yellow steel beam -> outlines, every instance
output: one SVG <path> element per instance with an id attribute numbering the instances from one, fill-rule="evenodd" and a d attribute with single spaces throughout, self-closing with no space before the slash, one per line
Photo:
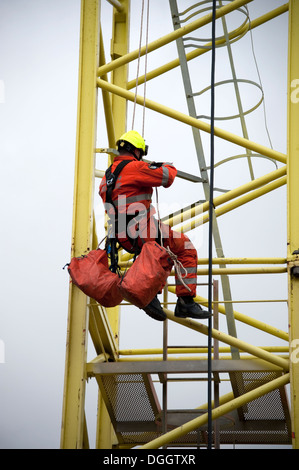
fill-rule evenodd
<path id="1" fill-rule="evenodd" d="M 274 266 L 270 267 L 255 267 L 233 268 L 212 268 L 212 274 L 215 275 L 229 274 L 230 275 L 241 275 L 264 274 L 281 274 L 287 272 L 287 267 L 281 267 Z M 210 269 L 206 268 L 201 268 L 203 269 L 197 268 L 197 275 L 202 275 L 200 276 L 208 275 Z M 130 264 L 123 262 L 121 264 L 127 268 L 132 264 L 128 265 Z M 170 276 L 175 276 L 175 271 L 174 269 L 170 274 Z M 123 269 L 122 272 L 126 272 Z"/>
<path id="2" fill-rule="evenodd" d="M 272 391 L 282 387 L 289 383 L 289 374 L 285 374 L 280 377 L 269 382 L 255 389 L 229 401 L 212 410 L 212 419 L 214 420 L 237 409 L 254 400 Z M 185 435 L 206 424 L 208 420 L 208 412 L 192 420 L 155 439 L 138 448 L 141 449 L 156 449 L 176 440 Z"/>
<path id="3" fill-rule="evenodd" d="M 212 260 L 212 264 L 285 264 L 286 262 L 286 258 L 213 258 Z M 208 258 L 202 258 L 198 259 L 198 264 L 208 264 L 209 262 Z"/>
<path id="4" fill-rule="evenodd" d="M 267 13 L 256 19 L 251 21 L 249 25 L 247 24 L 243 25 L 235 30 L 229 33 L 229 39 L 231 40 L 237 37 L 242 37 L 248 30 L 252 30 L 257 27 L 267 22 L 288 11 L 288 3 L 287 3 Z M 177 58 L 168 63 L 161 66 L 151 71 L 148 71 L 146 75 L 146 80 L 147 82 L 179 66 L 180 64 L 179 59 Z M 210 51 L 212 46 L 212 43 L 207 43 L 204 48 L 198 48 L 186 54 L 187 62 Z M 138 82 L 136 84 L 136 79 L 128 82 L 127 87 L 128 90 L 133 88 L 137 85 L 143 84 L 145 80 L 145 75 L 143 75 L 138 78 Z M 216 46 L 224 45 L 227 39 L 223 38 L 216 41 Z"/>
<path id="5" fill-rule="evenodd" d="M 150 348 L 144 349 L 138 348 L 140 349 L 123 349 L 119 350 L 119 356 L 133 356 L 156 355 L 163 355 L 163 348 Z M 195 347 L 181 347 L 167 347 L 167 354 L 204 354 L 208 353 L 208 347 L 193 346 Z M 288 353 L 289 351 L 288 346 L 259 346 L 260 348 L 265 350 L 269 352 L 279 352 Z M 219 347 L 219 353 L 227 353 L 231 352 L 231 347 Z M 102 362 L 102 355 L 98 356 L 98 360 Z"/>
<path id="6" fill-rule="evenodd" d="M 261 188 L 268 183 L 272 182 L 277 179 L 286 175 L 287 166 L 285 166 L 253 180 L 218 196 L 213 199 L 213 204 L 215 208 L 238 197 L 246 194 L 255 189 Z M 209 202 L 205 202 L 201 204 L 196 204 L 194 207 L 183 210 L 182 209 L 182 213 L 173 216 L 169 216 L 169 219 L 163 219 L 163 222 L 169 224 L 167 225 L 173 226 L 189 219 L 197 215 L 201 215 L 205 212 L 209 210 Z"/>
<path id="7" fill-rule="evenodd" d="M 220 216 L 251 201 L 276 189 L 286 184 L 287 182 L 287 177 L 285 176 L 278 178 L 278 177 L 286 172 L 286 166 L 262 177 L 256 179 L 229 192 L 214 199 L 213 202 L 215 208 L 215 215 Z M 175 216 L 170 216 L 169 219 L 165 219 L 164 223 L 173 226 L 189 219 L 197 214 L 201 214 L 201 216 L 191 220 L 177 229 L 182 232 L 186 232 L 195 228 L 209 221 L 209 213 L 202 214 L 203 212 L 208 210 L 208 203 L 205 202 L 190 209 L 184 210 L 179 214 Z M 124 255 L 123 260 L 124 261 L 130 258 L 130 255 Z M 232 201 L 230 200 L 235 197 L 240 194 L 244 195 Z M 218 207 L 226 201 L 231 201 L 226 204 Z M 269 182 L 268 185 L 264 183 Z M 253 188 L 259 188 L 257 189 L 253 190 Z M 247 192 L 249 194 L 243 194 Z"/>
<path id="8" fill-rule="evenodd" d="M 259 358 L 281 367 L 283 370 L 288 371 L 289 369 L 289 365 L 288 361 L 272 354 L 260 348 L 239 339 L 231 336 L 216 329 L 212 328 L 212 337 L 220 342 L 223 342 L 238 349 L 253 355 Z M 191 319 L 181 319 L 174 316 L 173 312 L 167 309 L 163 309 L 169 319 L 208 336 L 208 326 L 200 323 Z"/>
<path id="9" fill-rule="evenodd" d="M 258 367 L 260 371 L 282 371 L 278 366 L 257 358 L 252 355 L 245 355 L 243 352 L 236 361 L 233 359 L 231 354 L 225 356 L 223 355 L 215 357 L 213 352 L 212 357 L 213 360 L 217 361 L 217 367 L 221 362 L 223 365 L 222 372 L 237 371 L 249 371 L 244 362 L 238 364 L 239 359 L 246 361 L 252 368 Z M 159 356 L 134 357 L 133 359 L 129 357 L 123 357 L 118 359 L 117 363 L 148 363 L 153 362 L 158 363 L 164 362 L 163 355 Z M 198 355 L 193 356 L 191 355 L 171 356 L 167 357 L 167 361 L 176 362 L 198 361 L 202 364 L 208 359 L 208 355 L 199 357 Z M 89 362 L 91 363 L 87 363 L 87 375 L 92 376 L 96 367 L 95 363 Z M 289 354 L 280 354 L 275 356 L 286 360 L 289 361 Z M 184 380 L 189 381 L 191 377 L 185 377 Z M 227 361 L 233 361 L 230 365 Z M 168 380 L 176 381 L 173 379 L 169 378 Z M 207 366 L 206 365 L 201 367 L 203 368 Z M 219 368 L 217 372 L 220 372 Z"/>
<path id="10" fill-rule="evenodd" d="M 236 311 L 233 311 L 235 319 L 258 329 L 265 332 L 282 339 L 286 341 L 289 341 L 288 333 L 285 332 L 265 323 L 253 318 Z M 208 300 L 205 298 L 200 296 L 196 296 L 195 300 L 203 305 L 208 305 Z M 218 305 L 218 311 L 223 314 L 225 314 L 225 307 L 221 305 Z M 170 292 L 175 293 L 175 288 L 170 286 L 168 288 Z"/>
<path id="11" fill-rule="evenodd" d="M 104 89 L 102 89 L 103 95 L 103 101 L 109 145 L 111 148 L 115 146 L 116 139 L 126 131 L 126 117 L 127 109 L 126 102 L 117 95 L 112 96 Z M 129 47 L 129 30 L 130 0 L 123 0 L 121 3 L 121 12 L 119 8 L 113 8 L 111 49 L 110 53 L 114 61 L 122 56 L 127 54 Z M 97 428 L 96 447 L 102 449 L 112 448 L 114 435 L 109 415 L 102 397 L 99 392 L 99 398 Z M 111 75 L 111 82 L 117 86 L 122 87 L 126 87 L 128 70 L 125 64 L 116 68 Z M 118 346 L 119 334 L 119 307 L 107 309 L 110 324 L 115 340 Z M 100 59 L 102 67 L 105 67 L 105 56 L 102 37 L 101 39 Z M 112 163 L 113 157 L 109 155 L 108 162 L 108 166 Z M 107 75 L 104 73 L 104 79 L 107 80 Z"/>
<path id="12" fill-rule="evenodd" d="M 103 89 L 102 91 L 103 105 L 105 117 L 109 147 L 112 148 L 114 147 L 116 142 L 114 125 L 112 109 L 111 101 L 111 97 L 109 93 Z M 99 61 L 101 65 L 105 65 L 105 54 L 103 38 L 102 33 L 102 28 L 100 34 L 100 57 Z M 103 77 L 104 80 L 108 81 L 107 73 Z M 102 178 L 106 172 L 102 171 L 104 172 L 100 172 Z"/>
<path id="13" fill-rule="evenodd" d="M 107 0 L 111 5 L 115 7 L 118 12 L 122 12 L 124 8 L 122 4 L 121 5 L 120 1 L 116 0 Z"/>
<path id="14" fill-rule="evenodd" d="M 178 111 L 138 95 L 137 94 L 136 99 L 137 104 L 141 105 L 145 105 L 145 107 L 159 113 L 208 133 L 212 132 L 210 124 L 209 124 Z M 232 133 L 216 127 L 214 129 L 215 136 L 223 139 L 240 146 L 274 159 L 282 163 L 286 164 L 286 156 L 282 153 L 262 145 L 254 142 Z M 135 94 L 119 86 L 116 86 L 103 80 L 98 78 L 97 83 L 99 87 L 124 98 L 126 100 L 134 102 L 135 98 Z"/>
<path id="15" fill-rule="evenodd" d="M 288 224 L 288 260 L 289 310 L 290 352 L 294 352 L 294 348 L 298 348 L 299 340 L 299 320 L 298 316 L 299 308 L 299 225 L 298 210 L 299 188 L 298 180 L 299 170 L 299 137 L 298 133 L 299 121 L 299 104 L 298 100 L 299 66 L 298 54 L 299 46 L 299 5 L 298 0 L 290 0 L 289 5 L 289 33 L 288 78 L 288 184 L 287 206 L 288 210 L 287 216 Z M 294 353 L 290 364 L 291 385 L 290 389 L 291 403 L 292 436 L 293 448 L 299 449 L 299 362 Z"/>
<path id="16" fill-rule="evenodd" d="M 271 267 L 256 267 L 234 268 L 212 268 L 212 274 L 215 275 L 227 274 L 234 275 L 238 275 L 261 274 L 279 274 L 287 272 L 287 267 L 280 267 L 275 266 Z M 208 275 L 210 269 L 206 268 L 197 269 L 197 275 Z M 175 275 L 174 271 L 169 275 Z"/>
<path id="17" fill-rule="evenodd" d="M 280 187 L 285 185 L 287 181 L 287 177 L 285 176 L 251 192 L 237 199 L 215 209 L 215 213 L 216 217 L 223 215 L 247 203 Z M 208 213 L 200 217 L 194 219 L 178 229 L 181 231 L 186 232 L 195 228 L 209 221 L 209 214 Z"/>
<path id="18" fill-rule="evenodd" d="M 174 41 L 178 38 L 183 36 L 212 22 L 212 13 L 210 13 L 201 18 L 194 21 L 150 43 L 146 46 L 141 47 L 141 48 L 121 56 L 122 57 L 115 57 L 113 61 L 98 69 L 98 76 L 101 76 L 136 59 L 161 47 Z M 219 18 L 237 9 L 244 5 L 249 3 L 254 0 L 236 0 L 221 8 L 217 9 L 216 17 Z"/>
<path id="19" fill-rule="evenodd" d="M 286 258 L 212 258 L 212 264 L 222 265 L 231 264 L 229 265 L 236 264 L 246 264 L 244 265 L 253 264 L 284 264 L 288 263 Z M 122 268 L 132 266 L 133 262 L 131 261 L 120 261 L 118 265 Z M 207 265 L 209 262 L 208 258 L 199 258 L 197 262 L 198 265 Z"/>
<path id="20" fill-rule="evenodd" d="M 99 8 L 98 0 L 81 0 L 81 15 L 79 77 L 76 154 L 74 192 L 72 243 L 72 256 L 78 256 L 90 249 L 92 241 L 93 207 L 94 158 L 95 140 L 95 123 L 97 96 L 97 90 L 95 78 L 98 65 Z M 88 327 L 87 298 L 74 284 L 70 284 L 67 339 L 62 423 L 61 436 L 61 448 L 83 448 L 84 424 L 85 376 L 86 348 Z"/>

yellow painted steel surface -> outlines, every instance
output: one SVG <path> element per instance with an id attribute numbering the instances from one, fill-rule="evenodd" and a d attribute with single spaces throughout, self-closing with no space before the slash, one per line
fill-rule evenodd
<path id="1" fill-rule="evenodd" d="M 145 106 L 150 109 L 176 120 L 184 123 L 208 133 L 210 133 L 211 127 L 209 124 L 166 106 L 148 99 L 145 99 L 141 96 L 137 96 L 136 102 L 142 106 L 145 101 Z M 279 152 L 260 144 L 251 141 L 232 133 L 217 127 L 215 127 L 214 132 L 216 136 L 228 141 L 249 149 L 274 159 L 282 163 L 286 163 L 286 157 L 283 153 Z M 111 92 L 112 94 L 116 94 L 130 101 L 134 102 L 136 96 L 131 92 L 122 88 L 106 82 L 100 78 L 97 81 L 99 87 Z"/>
<path id="2" fill-rule="evenodd" d="M 292 353 L 299 343 L 299 321 L 298 317 L 299 307 L 299 279 L 297 270 L 299 269 L 299 221 L 298 212 L 299 190 L 298 180 L 299 170 L 299 137 L 298 133 L 299 121 L 299 104 L 297 99 L 294 99 L 294 85 L 298 86 L 299 72 L 299 60 L 298 56 L 299 44 L 299 5 L 297 0 L 290 0 L 289 5 L 289 50 L 288 91 L 288 168 L 287 172 L 288 178 L 288 248 L 289 284 L 289 308 L 290 352 Z M 291 387 L 291 407 L 293 448 L 299 449 L 299 362 L 296 356 L 291 357 L 290 365 Z"/>
<path id="3" fill-rule="evenodd" d="M 103 102 L 106 120 L 107 132 L 110 147 L 114 148 L 117 137 L 123 134 L 126 129 L 126 117 L 127 107 L 125 101 L 115 95 L 111 97 L 110 94 L 103 90 Z M 115 60 L 128 52 L 129 42 L 129 26 L 130 0 L 124 0 L 121 4 L 121 10 L 113 9 L 111 50 L 110 55 Z M 96 439 L 98 448 L 111 448 L 113 444 L 114 434 L 111 423 L 103 398 L 99 395 L 98 417 L 97 428 L 97 435 Z M 116 85 L 122 87 L 126 87 L 128 71 L 126 65 L 114 69 L 111 75 L 111 82 Z M 116 342 L 118 343 L 119 333 L 119 307 L 108 309 L 108 316 L 114 336 Z M 101 38 L 100 62 L 105 68 L 105 53 L 103 45 L 103 38 Z M 108 162 L 108 166 L 112 163 L 112 159 L 109 155 Z M 107 80 L 107 76 L 103 77 Z"/>
<path id="4" fill-rule="evenodd" d="M 274 10 L 258 18 L 251 21 L 249 27 L 251 30 L 280 15 L 288 11 L 288 3 L 281 6 Z M 174 59 L 174 60 L 152 71 L 148 71 L 146 75 L 146 80 L 147 82 L 154 78 L 179 66 L 179 59 Z M 193 59 L 208 52 L 211 47 L 211 43 L 208 43 L 205 48 L 199 47 L 185 55 L 188 61 Z M 241 36 L 248 30 L 248 25 L 245 25 L 230 33 L 229 34 L 229 39 L 232 39 L 236 37 Z M 127 87 L 128 90 L 135 87 L 136 83 L 136 80 L 132 80 L 128 82 Z M 137 80 L 138 85 L 144 83 L 145 79 L 145 75 L 139 77 L 138 82 Z M 216 41 L 217 46 L 225 43 L 225 37 Z"/>
<path id="5" fill-rule="evenodd" d="M 97 92 L 95 80 L 95 75 L 98 64 L 99 5 L 97 0 L 83 0 L 81 6 L 81 29 L 79 73 L 78 107 L 76 157 L 74 192 L 72 247 L 72 256 L 79 256 L 87 252 L 91 248 L 93 224 L 93 199 L 94 163 Z M 83 448 L 85 388 L 85 369 L 88 327 L 87 298 L 76 286 L 70 285 L 66 358 L 61 443 L 61 448 Z"/>
<path id="6" fill-rule="evenodd" d="M 139 49 L 117 58 L 109 64 L 101 67 L 98 71 L 98 76 L 102 76 L 104 74 L 130 62 L 131 61 L 138 58 L 139 54 L 141 57 L 147 53 L 145 52 L 150 52 L 156 50 L 165 45 L 209 23 L 211 23 L 212 19 L 212 13 L 211 13 L 197 20 L 196 20 L 188 25 L 181 28 L 157 40 L 150 43 L 146 46 L 141 47 L 140 52 Z M 253 1 L 254 0 L 235 0 L 228 5 L 227 5 L 217 10 L 216 16 L 218 18 L 235 10 L 240 7 Z"/>
<path id="7" fill-rule="evenodd" d="M 78 106 L 77 139 L 72 244 L 72 256 L 79 256 L 95 245 L 93 214 L 94 179 L 95 175 L 94 161 L 96 149 L 97 88 L 101 88 L 109 147 L 114 149 L 116 137 L 127 131 L 127 101 L 135 101 L 135 94 L 127 90 L 134 87 L 133 81 L 128 82 L 128 63 L 138 57 L 139 51 L 129 52 L 130 0 L 110 0 L 114 6 L 112 23 L 111 62 L 106 64 L 104 46 L 99 20 L 100 0 L 82 0 Z M 288 257 L 256 258 L 232 258 L 214 259 L 212 264 L 246 264 L 244 268 L 235 267 L 213 268 L 213 274 L 266 274 L 289 275 L 289 334 L 267 323 L 234 311 L 234 319 L 290 344 L 290 355 L 299 342 L 299 277 L 295 274 L 299 266 L 299 223 L 297 206 L 298 202 L 299 146 L 297 129 L 299 125 L 299 105 L 292 100 L 293 85 L 299 77 L 299 63 L 297 58 L 299 47 L 299 8 L 297 0 L 290 2 L 240 28 L 229 34 L 232 39 L 289 10 L 290 14 L 289 41 L 288 128 L 288 155 L 219 128 L 214 128 L 216 136 L 282 163 L 283 167 L 214 198 L 215 216 L 220 216 L 287 184 L 288 194 Z M 87 335 L 89 327 L 89 310 L 92 321 L 92 328 L 96 329 L 97 305 L 87 303 L 86 295 L 71 285 L 70 289 L 61 444 L 61 448 L 81 448 L 88 445 L 88 433 L 84 412 L 86 371 L 90 366 L 86 364 Z M 220 399 L 220 405 L 213 410 L 213 420 L 291 382 L 293 446 L 299 449 L 299 411 L 298 407 L 299 381 L 298 361 L 288 359 L 286 346 L 257 347 L 214 328 L 211 333 L 215 340 L 231 346 L 218 348 L 221 353 L 231 351 L 231 347 L 238 349 L 246 359 L 254 357 L 278 371 L 282 376 L 236 398 L 231 392 Z M 119 307 L 105 310 L 104 320 L 109 322 L 109 328 L 103 322 L 102 329 L 98 332 L 99 344 L 107 329 L 112 352 L 109 356 L 102 343 L 98 356 L 88 364 L 98 364 L 108 360 L 123 363 L 145 360 L 131 357 L 135 354 L 166 354 L 161 348 L 118 351 L 118 339 L 120 334 Z M 99 390 L 96 447 L 101 449 L 121 445 L 117 440 L 104 396 Z M 136 103 L 179 122 L 209 133 L 211 125 L 176 110 L 140 96 L 136 96 Z M 144 449 L 159 448 L 207 423 L 208 418 L 205 414 L 143 445 Z M 211 13 L 148 44 L 147 52 L 157 50 L 189 32 L 211 22 Z M 204 214 L 210 206 L 207 202 L 184 211 L 184 220 L 189 222 L 179 229 L 185 232 L 209 221 L 208 214 Z M 193 320 L 175 318 L 171 310 L 165 309 L 167 319 L 207 336 L 209 327 Z M 216 11 L 219 18 L 254 0 L 236 0 Z M 162 66 L 148 75 L 149 80 L 179 65 L 180 61 L 176 60 Z M 198 354 L 195 347 L 185 349 L 175 348 L 170 354 Z M 181 223 L 181 215 L 170 215 L 166 223 L 172 226 Z M 187 55 L 188 60 L 207 52 L 200 48 Z M 207 305 L 207 299 L 198 295 L 195 300 L 203 305 Z M 225 306 L 217 303 L 217 308 L 221 314 L 225 314 Z M 120 258 L 128 267 L 129 254 Z M 207 264 L 208 259 L 199 259 L 198 264 Z M 207 274 L 207 269 L 198 269 L 198 274 Z M 174 287 L 170 285 L 167 290 L 174 294 Z M 140 52 L 141 56 L 145 54 L 146 48 L 142 47 Z M 224 360 L 230 360 L 229 356 L 220 356 Z M 110 153 L 108 160 L 109 165 L 113 158 Z M 206 353 L 207 349 L 201 349 L 200 353 Z M 118 354 L 130 357 L 118 358 Z M 104 175 L 101 169 L 97 176 Z M 144 77 L 140 77 L 139 83 L 143 82 Z"/>
<path id="8" fill-rule="evenodd" d="M 289 382 L 289 374 L 285 374 L 285 375 L 266 384 L 259 387 L 254 390 L 229 401 L 212 410 L 212 418 L 215 419 L 249 402 L 274 390 L 279 387 L 285 385 Z M 196 429 L 208 422 L 208 413 L 205 414 L 171 431 L 141 447 L 143 449 L 155 449 L 174 440 L 179 437 L 184 435 L 191 431 Z"/>

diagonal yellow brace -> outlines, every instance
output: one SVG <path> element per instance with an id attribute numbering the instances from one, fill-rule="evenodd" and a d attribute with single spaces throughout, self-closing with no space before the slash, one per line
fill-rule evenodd
<path id="1" fill-rule="evenodd" d="M 265 14 L 260 17 L 255 19 L 250 22 L 249 26 L 246 24 L 233 31 L 229 33 L 229 38 L 230 40 L 239 36 L 243 36 L 248 30 L 252 30 L 257 27 L 288 11 L 288 3 L 287 3 Z M 180 64 L 179 58 L 178 58 L 151 71 L 147 71 L 146 75 L 147 76 L 143 75 L 139 77 L 136 84 L 136 79 L 128 82 L 127 87 L 128 90 L 133 88 L 137 85 L 143 84 L 146 78 L 147 82 L 179 66 Z M 211 43 L 207 43 L 204 49 L 199 47 L 185 55 L 187 60 L 187 62 L 206 53 L 210 52 L 212 46 Z M 216 46 L 219 46 L 225 43 L 225 37 L 216 41 Z"/>
<path id="2" fill-rule="evenodd" d="M 289 369 L 289 361 L 268 352 L 237 338 L 234 337 L 220 331 L 212 328 L 212 337 L 217 340 L 225 343 L 235 347 L 245 352 L 247 352 L 259 358 L 281 367 L 283 370 L 288 371 Z M 183 319 L 175 317 L 172 311 L 164 309 L 168 319 L 174 321 L 203 334 L 208 335 L 208 326 L 201 323 L 197 321 L 190 319 Z"/>
<path id="3" fill-rule="evenodd" d="M 266 323 L 246 315 L 234 310 L 234 316 L 236 320 L 253 327 L 265 332 L 274 336 L 282 339 L 285 341 L 289 341 L 289 337 L 288 333 L 284 331 L 270 325 Z M 208 299 L 200 296 L 196 296 L 195 300 L 202 305 L 208 306 Z M 225 307 L 220 304 L 218 308 L 219 313 L 225 314 Z M 170 292 L 175 293 L 175 288 L 169 285 L 168 289 Z"/>
<path id="4" fill-rule="evenodd" d="M 208 133 L 212 132 L 210 124 L 206 123 L 181 112 L 160 104 L 151 100 L 147 99 L 138 95 L 136 98 L 137 103 L 159 113 Z M 282 153 L 234 134 L 219 128 L 215 126 L 214 130 L 215 136 L 216 136 L 240 146 L 274 159 L 282 163 L 286 164 L 286 155 Z M 135 98 L 135 94 L 125 89 L 109 83 L 101 79 L 97 79 L 97 83 L 99 87 L 124 98 L 127 100 L 134 102 Z"/>
<path id="5" fill-rule="evenodd" d="M 104 65 L 98 69 L 98 76 L 101 76 L 138 58 L 140 53 L 140 57 L 161 47 L 199 28 L 211 23 L 212 19 L 212 13 L 210 13 L 201 18 L 190 23 L 156 40 L 141 48 L 124 55 L 116 59 L 108 64 Z M 219 18 L 237 9 L 244 5 L 249 3 L 254 0 L 235 0 L 230 3 L 217 10 L 216 17 Z"/>
<path id="6" fill-rule="evenodd" d="M 230 401 L 212 410 L 212 419 L 214 420 L 229 413 L 234 410 L 254 400 L 288 384 L 290 378 L 288 373 L 278 378 L 273 380 Z M 172 430 L 140 447 L 139 449 L 156 449 L 177 439 L 202 426 L 208 422 L 208 413 L 207 413 L 186 423 L 179 427 Z"/>

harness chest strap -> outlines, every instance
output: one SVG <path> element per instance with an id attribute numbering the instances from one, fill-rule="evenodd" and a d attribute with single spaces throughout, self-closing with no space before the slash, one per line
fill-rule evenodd
<path id="1" fill-rule="evenodd" d="M 119 175 L 125 166 L 131 162 L 131 160 L 124 160 L 118 164 L 114 172 L 112 174 L 111 168 L 112 170 L 112 165 L 106 170 L 105 174 L 107 187 L 106 198 L 106 202 L 110 203 L 115 207 L 113 202 L 112 199 L 112 192 L 114 188 Z"/>

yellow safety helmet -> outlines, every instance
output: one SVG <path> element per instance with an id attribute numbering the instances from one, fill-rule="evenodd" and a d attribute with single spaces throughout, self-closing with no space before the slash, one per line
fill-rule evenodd
<path id="1" fill-rule="evenodd" d="M 132 130 L 123 134 L 116 143 L 118 147 L 122 147 L 131 152 L 130 145 L 137 149 L 141 151 L 142 155 L 142 156 L 147 155 L 148 147 L 145 143 L 144 139 L 143 138 L 137 131 Z M 130 144 L 129 146 L 126 144 Z"/>

